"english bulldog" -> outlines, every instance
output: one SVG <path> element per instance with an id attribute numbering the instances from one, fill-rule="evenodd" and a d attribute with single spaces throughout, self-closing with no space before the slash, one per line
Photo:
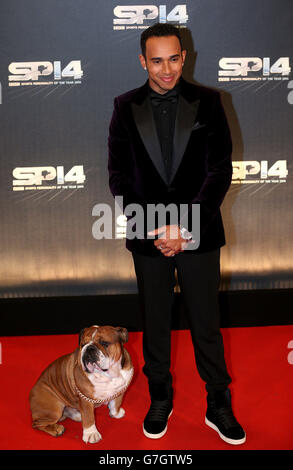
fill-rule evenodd
<path id="1" fill-rule="evenodd" d="M 73 352 L 59 358 L 49 365 L 43 372 L 30 392 L 30 404 L 32 415 L 32 427 L 44 431 L 53 436 L 61 436 L 65 430 L 63 425 L 59 423 L 68 417 L 76 421 L 81 421 L 83 428 L 83 442 L 88 443 L 97 443 L 102 437 L 96 427 L 94 411 L 95 407 L 104 404 L 108 405 L 110 416 L 114 418 L 122 418 L 125 412 L 121 405 L 124 394 L 131 381 L 133 374 L 133 367 L 129 353 L 122 345 L 128 340 L 128 333 L 125 328 L 108 326 L 100 326 L 94 325 L 81 331 L 79 337 L 79 347 Z"/>

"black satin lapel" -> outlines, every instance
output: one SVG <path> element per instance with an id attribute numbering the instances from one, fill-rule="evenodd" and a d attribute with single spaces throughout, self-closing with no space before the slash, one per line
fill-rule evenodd
<path id="1" fill-rule="evenodd" d="M 163 180 L 167 183 L 167 176 L 165 167 L 163 162 L 160 145 L 156 129 L 150 102 L 147 97 L 140 105 L 132 103 L 132 107 L 134 119 L 139 132 L 146 149 L 153 163 Z"/>
<path id="2" fill-rule="evenodd" d="M 192 127 L 196 119 L 197 114 L 200 100 L 198 99 L 191 103 L 187 102 L 180 94 L 179 98 L 176 118 L 175 127 L 173 149 L 173 162 L 172 169 L 170 177 L 170 184 L 175 176 L 180 164 L 184 154 L 190 135 Z"/>

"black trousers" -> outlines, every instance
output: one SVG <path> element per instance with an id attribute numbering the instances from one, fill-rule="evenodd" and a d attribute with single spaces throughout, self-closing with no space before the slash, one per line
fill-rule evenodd
<path id="1" fill-rule="evenodd" d="M 138 288 L 143 310 L 143 351 L 145 364 L 143 370 L 150 383 L 164 383 L 172 386 L 172 377 L 170 371 L 171 325 L 171 313 L 174 296 L 175 276 L 175 267 L 177 271 L 178 280 L 189 322 L 197 368 L 200 376 L 205 383 L 207 391 L 220 390 L 226 389 L 231 380 L 226 368 L 222 335 L 220 331 L 220 322 L 218 302 L 218 290 L 220 278 L 220 249 L 205 253 L 197 254 L 186 252 L 168 258 L 162 255 L 158 257 L 151 257 L 132 252 L 137 279 Z"/>

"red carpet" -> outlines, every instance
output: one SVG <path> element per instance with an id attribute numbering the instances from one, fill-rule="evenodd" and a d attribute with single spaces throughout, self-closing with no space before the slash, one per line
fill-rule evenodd
<path id="1" fill-rule="evenodd" d="M 241 446 L 231 446 L 223 442 L 216 432 L 204 425 L 204 418 L 206 407 L 206 392 L 195 366 L 189 331 L 176 331 L 172 333 L 172 366 L 175 386 L 174 411 L 169 421 L 168 432 L 161 440 L 149 440 L 142 434 L 142 422 L 148 408 L 147 381 L 141 370 L 143 364 L 142 353 L 142 333 L 130 333 L 126 346 L 131 355 L 135 368 L 135 377 L 124 399 L 125 417 L 118 420 L 109 417 L 107 407 L 103 406 L 96 410 L 96 426 L 104 438 L 98 444 L 83 444 L 81 423 L 77 423 L 68 419 L 62 423 L 67 428 L 63 436 L 56 438 L 32 429 L 28 397 L 30 389 L 43 369 L 56 358 L 75 349 L 78 335 L 26 337 L 8 337 L 0 338 L 2 353 L 0 369 L 1 382 L 0 399 L 0 413 L 2 425 L 0 431 L 0 450 L 76 450 L 155 449 L 174 450 L 269 449 L 274 450 L 293 449 L 293 366 L 288 359 L 289 352 L 288 343 L 293 340 L 293 326 L 222 329 L 229 372 L 233 380 L 231 387 L 234 412 L 247 433 L 247 442 Z"/>

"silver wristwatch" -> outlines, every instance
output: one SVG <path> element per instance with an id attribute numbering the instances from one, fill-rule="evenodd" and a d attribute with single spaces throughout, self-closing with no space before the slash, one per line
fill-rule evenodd
<path id="1" fill-rule="evenodd" d="M 181 236 L 184 240 L 188 241 L 192 240 L 192 235 L 185 227 L 181 227 L 180 225 L 180 232 Z"/>

